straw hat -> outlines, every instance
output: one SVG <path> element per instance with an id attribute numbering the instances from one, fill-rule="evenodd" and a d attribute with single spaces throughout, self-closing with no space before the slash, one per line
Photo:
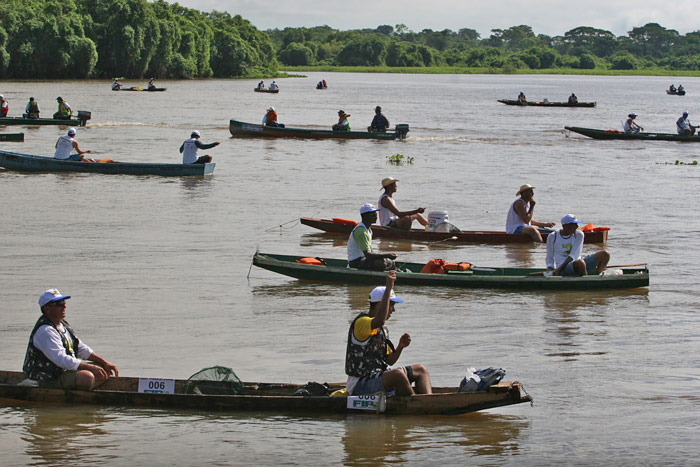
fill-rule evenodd
<path id="1" fill-rule="evenodd" d="M 382 188 L 386 188 L 387 186 L 399 181 L 398 179 L 394 179 L 393 177 L 387 177 L 383 179 L 381 183 L 382 184 Z"/>
<path id="2" fill-rule="evenodd" d="M 523 186 L 522 184 L 519 190 L 516 194 L 516 196 L 518 196 L 524 191 L 531 189 L 535 189 L 535 187 L 529 184 L 524 184 Z"/>

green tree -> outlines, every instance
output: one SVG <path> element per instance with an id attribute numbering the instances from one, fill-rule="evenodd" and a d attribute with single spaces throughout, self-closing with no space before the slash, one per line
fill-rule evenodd
<path id="1" fill-rule="evenodd" d="M 300 66 L 313 64 L 314 52 L 308 47 L 299 43 L 289 43 L 285 49 L 280 52 L 279 57 L 280 61 L 284 64 L 292 66 Z"/>
<path id="2" fill-rule="evenodd" d="M 372 37 L 367 39 L 354 40 L 341 49 L 336 58 L 338 65 L 351 66 L 379 66 L 384 65 L 387 52 L 385 42 L 376 37 Z"/>

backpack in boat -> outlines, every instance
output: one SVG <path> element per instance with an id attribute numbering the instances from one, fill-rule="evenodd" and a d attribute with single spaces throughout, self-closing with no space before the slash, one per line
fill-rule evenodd
<path id="1" fill-rule="evenodd" d="M 296 396 L 327 396 L 331 394 L 330 386 L 326 383 L 321 384 L 316 382 L 308 382 L 308 383 L 298 388 L 298 389 L 291 393 L 291 395 Z"/>
<path id="2" fill-rule="evenodd" d="M 240 393 L 243 389 L 243 384 L 232 369 L 221 366 L 216 366 L 203 369 L 191 376 L 184 384 L 183 390 L 185 394 L 210 395 L 235 395 Z"/>
<path id="3" fill-rule="evenodd" d="M 469 368 L 467 374 L 460 383 L 459 392 L 470 392 L 485 391 L 490 386 L 498 383 L 504 378 L 506 371 L 501 368 L 490 367 L 485 369 L 475 370 L 473 368 Z"/>

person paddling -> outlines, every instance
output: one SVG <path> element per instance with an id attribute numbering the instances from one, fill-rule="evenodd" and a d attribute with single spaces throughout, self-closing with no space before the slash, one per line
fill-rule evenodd
<path id="1" fill-rule="evenodd" d="M 690 122 L 688 119 L 688 112 L 684 111 L 681 117 L 676 121 L 677 131 L 678 135 L 683 136 L 690 136 L 694 135 L 697 127 L 690 124 Z"/>
<path id="2" fill-rule="evenodd" d="M 79 161 L 88 162 L 95 162 L 94 160 L 85 158 L 83 154 L 90 154 L 91 150 L 82 151 L 75 139 L 77 133 L 75 128 L 70 128 L 66 135 L 61 136 L 57 141 L 55 145 L 55 151 L 54 158 L 61 160 Z M 77 154 L 70 154 L 74 148 Z"/>
<path id="3" fill-rule="evenodd" d="M 629 114 L 623 125 L 624 132 L 627 134 L 638 134 L 639 132 L 645 130 L 634 121 L 638 115 L 634 112 Z"/>
<path id="4" fill-rule="evenodd" d="M 346 114 L 343 110 L 339 110 L 338 113 L 339 118 L 338 123 L 333 125 L 332 128 L 335 131 L 350 131 L 351 129 L 348 119 L 352 115 Z"/>
<path id="5" fill-rule="evenodd" d="M 191 137 L 183 142 L 179 150 L 183 155 L 183 164 L 202 164 L 212 162 L 212 156 L 208 155 L 205 155 L 198 157 L 198 149 L 209 149 L 219 145 L 221 142 L 216 142 L 208 144 L 205 144 L 200 141 L 201 133 L 197 130 L 193 130 L 191 133 Z"/>

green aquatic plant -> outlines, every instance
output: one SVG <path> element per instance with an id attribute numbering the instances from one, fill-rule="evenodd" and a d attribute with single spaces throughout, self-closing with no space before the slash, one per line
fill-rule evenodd
<path id="1" fill-rule="evenodd" d="M 397 165 L 412 164 L 414 160 L 414 158 L 409 156 L 405 156 L 401 154 L 397 153 L 397 154 L 389 156 L 385 156 L 389 164 Z"/>
<path id="2" fill-rule="evenodd" d="M 669 162 L 657 163 L 657 165 L 681 165 L 694 166 L 698 165 L 698 161 L 696 160 L 691 161 L 693 162 L 684 162 L 679 160 L 675 160 L 675 162 Z"/>

